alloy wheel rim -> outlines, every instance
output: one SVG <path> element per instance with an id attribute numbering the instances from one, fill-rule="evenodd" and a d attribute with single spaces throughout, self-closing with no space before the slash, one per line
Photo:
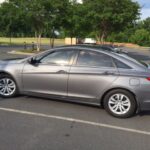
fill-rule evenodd
<path id="1" fill-rule="evenodd" d="M 126 95 L 122 94 L 116 94 L 112 95 L 109 99 L 108 104 L 110 110 L 114 113 L 119 115 L 126 114 L 129 110 L 131 106 L 131 103 L 129 99 Z"/>
<path id="2" fill-rule="evenodd" d="M 16 84 L 15 83 L 12 79 L 8 78 L 4 78 L 0 79 L 0 95 L 5 96 L 9 96 L 11 95 L 15 92 L 16 88 Z"/>

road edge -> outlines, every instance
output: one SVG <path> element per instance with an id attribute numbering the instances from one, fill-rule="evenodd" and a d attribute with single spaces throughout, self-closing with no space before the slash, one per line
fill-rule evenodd
<path id="1" fill-rule="evenodd" d="M 34 53 L 30 53 L 22 52 L 13 50 L 9 52 L 6 53 L 11 54 L 23 55 L 27 55 L 30 56 L 36 54 Z"/>

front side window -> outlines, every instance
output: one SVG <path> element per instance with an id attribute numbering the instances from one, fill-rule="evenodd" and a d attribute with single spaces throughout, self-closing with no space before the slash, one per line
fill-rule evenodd
<path id="1" fill-rule="evenodd" d="M 55 51 L 49 54 L 40 60 L 41 63 L 47 63 L 57 65 L 68 65 L 72 56 L 74 51 L 72 50 L 62 50 L 60 51 Z"/>
<path id="2" fill-rule="evenodd" d="M 112 58 L 109 56 L 105 54 L 96 52 L 86 51 L 80 51 L 80 53 L 77 60 L 77 65 L 80 66 L 89 66 L 104 67 L 114 67 L 113 65 Z"/>

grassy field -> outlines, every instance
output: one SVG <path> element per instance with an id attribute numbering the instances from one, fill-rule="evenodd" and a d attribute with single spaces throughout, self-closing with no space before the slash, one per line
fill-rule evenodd
<path id="1" fill-rule="evenodd" d="M 36 39 L 34 38 L 11 38 L 11 44 L 21 45 L 24 44 L 25 41 L 27 44 L 32 44 L 32 42 L 36 43 Z M 0 44 L 10 44 L 10 38 L 2 37 L 0 37 Z M 65 44 L 65 40 L 63 39 L 55 39 L 55 44 L 58 45 L 64 45 Z M 42 38 L 41 40 L 42 44 L 49 45 L 50 41 L 50 39 L 48 38 Z"/>

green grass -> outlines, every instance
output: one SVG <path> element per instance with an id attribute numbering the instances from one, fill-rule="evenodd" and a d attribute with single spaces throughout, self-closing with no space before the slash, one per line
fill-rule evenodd
<path id="1" fill-rule="evenodd" d="M 30 38 L 26 37 L 28 38 L 11 38 L 11 44 L 14 45 L 20 45 L 24 44 L 25 41 L 27 44 L 32 44 L 33 41 L 36 45 L 36 38 Z M 0 44 L 6 44 L 6 45 L 10 44 L 10 38 L 4 37 L 0 37 Z M 55 39 L 55 45 L 64 45 L 65 44 L 65 40 L 63 39 Z M 50 41 L 49 38 L 42 38 L 41 41 L 42 45 L 43 44 L 49 45 Z"/>
<path id="2" fill-rule="evenodd" d="M 32 50 L 33 49 L 20 49 L 22 50 L 17 50 L 17 52 L 30 53 L 38 53 L 36 49 Z M 41 49 L 40 52 L 45 51 L 45 49 Z"/>

